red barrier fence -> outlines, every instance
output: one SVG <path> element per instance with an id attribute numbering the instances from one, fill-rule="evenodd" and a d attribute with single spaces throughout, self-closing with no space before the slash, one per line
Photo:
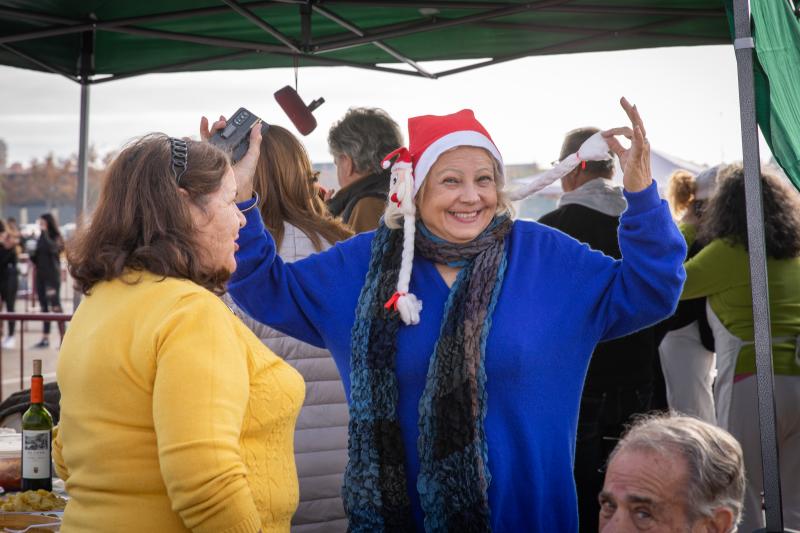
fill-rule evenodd
<path id="1" fill-rule="evenodd" d="M 19 351 L 20 375 L 20 390 L 25 388 L 24 370 L 25 338 L 25 330 L 24 323 L 28 321 L 49 321 L 58 323 L 58 329 L 62 337 L 65 328 L 61 326 L 72 319 L 72 314 L 68 313 L 18 312 L 0 312 L 0 323 L 7 321 L 20 321 L 20 327 L 18 328 L 20 339 Z M 2 367 L 3 353 L 2 344 L 0 344 L 0 384 L 3 384 L 2 371 Z"/>

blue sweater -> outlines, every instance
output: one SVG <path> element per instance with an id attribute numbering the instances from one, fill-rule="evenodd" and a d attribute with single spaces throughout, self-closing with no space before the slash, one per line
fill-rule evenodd
<path id="1" fill-rule="evenodd" d="M 485 357 L 488 403 L 485 424 L 492 481 L 488 491 L 493 532 L 569 532 L 577 530 L 577 504 L 572 470 L 579 402 L 589 359 L 596 342 L 629 334 L 672 314 L 684 282 L 685 243 L 654 185 L 641 193 L 626 194 L 630 206 L 621 218 L 619 237 L 623 260 L 613 260 L 560 232 L 534 222 L 516 221 L 505 242 L 508 266 L 488 337 Z M 368 268 L 373 233 L 360 234 L 325 251 L 288 265 L 280 261 L 269 233 L 265 231 L 257 209 L 247 211 L 247 225 L 240 231 L 237 269 L 228 287 L 234 300 L 256 319 L 299 339 L 332 351 L 349 399 L 351 335 L 356 305 Z M 424 304 L 419 325 L 400 327 L 397 347 L 398 411 L 406 457 L 408 489 L 418 530 L 423 531 L 423 517 L 416 488 L 419 465 L 417 449 L 418 406 L 449 290 L 432 262 L 415 255 L 410 289 Z"/>

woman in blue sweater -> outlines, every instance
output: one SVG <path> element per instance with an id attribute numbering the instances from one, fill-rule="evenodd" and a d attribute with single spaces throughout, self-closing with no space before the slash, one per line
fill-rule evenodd
<path id="1" fill-rule="evenodd" d="M 622 99 L 633 127 L 608 130 L 603 135 L 622 163 L 628 208 L 621 218 L 619 237 L 623 260 L 614 260 L 559 232 L 533 222 L 511 221 L 503 190 L 502 159 L 490 136 L 468 109 L 448 116 L 420 116 L 409 120 L 410 149 L 398 149 L 385 221 L 375 232 L 361 234 L 291 265 L 281 261 L 254 205 L 250 177 L 240 170 L 238 199 L 248 221 L 240 233 L 237 270 L 228 286 L 233 299 L 255 318 L 287 334 L 331 351 L 343 379 L 351 410 L 349 458 L 343 493 L 351 531 L 577 531 L 577 510 L 572 468 L 579 399 L 591 352 L 597 342 L 628 334 L 672 314 L 683 284 L 685 244 L 650 177 L 649 149 L 638 110 Z M 631 149 L 624 149 L 613 135 L 624 135 L 632 139 Z"/>

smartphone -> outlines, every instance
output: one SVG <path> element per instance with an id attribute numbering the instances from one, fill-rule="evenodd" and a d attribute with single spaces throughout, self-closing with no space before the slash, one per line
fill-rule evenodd
<path id="1" fill-rule="evenodd" d="M 249 137 L 251 128 L 260 118 L 241 106 L 226 122 L 226 127 L 214 133 L 210 140 L 212 144 L 228 152 L 231 157 L 232 163 L 238 162 L 246 153 L 249 147 Z"/>

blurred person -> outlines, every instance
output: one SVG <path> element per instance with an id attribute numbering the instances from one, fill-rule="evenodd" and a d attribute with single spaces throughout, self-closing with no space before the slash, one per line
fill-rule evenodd
<path id="1" fill-rule="evenodd" d="M 294 533 L 320 531 L 333 533 L 347 531 L 347 522 L 342 502 L 341 490 L 347 458 L 347 432 L 349 416 L 343 385 L 330 352 L 298 340 L 258 322 L 247 315 L 226 296 L 233 310 L 264 344 L 294 367 L 303 377 L 306 383 L 305 401 L 298 418 L 294 441 L 300 492 L 298 508 L 292 520 Z M 284 261 L 291 262 L 328 249 L 333 244 L 352 236 L 352 232 L 340 221 L 332 217 L 320 197 L 317 177 L 302 143 L 284 127 L 269 125 L 262 137 L 261 153 L 255 172 L 253 187 L 259 198 L 258 207 L 265 225 L 275 242 L 276 248 Z M 207 139 L 209 135 L 202 127 L 201 135 Z"/>
<path id="2" fill-rule="evenodd" d="M 44 213 L 38 220 L 40 231 L 35 250 L 30 257 L 35 269 L 34 281 L 41 312 L 62 313 L 60 296 L 61 276 L 61 254 L 64 250 L 64 241 L 55 218 L 51 213 Z M 32 347 L 36 348 L 45 348 L 49 347 L 50 322 L 46 320 L 43 324 L 43 334 L 41 340 Z M 58 326 L 63 336 L 63 322 L 59 322 Z"/>
<path id="3" fill-rule="evenodd" d="M 5 307 L 7 312 L 14 313 L 18 285 L 18 269 L 17 271 L 19 237 L 12 227 L 0 221 L 0 298 Z M 2 341 L 2 348 L 12 349 L 16 346 L 14 334 L 15 330 L 15 321 L 8 321 L 7 334 Z"/>
<path id="4" fill-rule="evenodd" d="M 17 222 L 14 217 L 9 217 L 6 221 L 6 229 L 9 234 L 9 238 L 11 242 L 14 242 L 17 249 L 18 254 L 22 253 L 21 245 L 22 241 L 21 231 Z"/>
<path id="5" fill-rule="evenodd" d="M 121 151 L 108 170 L 92 220 L 68 244 L 69 268 L 79 290 L 86 295 L 73 317 L 60 352 L 57 373 L 61 394 L 61 418 L 53 444 L 54 462 L 70 496 L 63 518 L 63 532 L 287 532 L 299 498 L 292 443 L 296 418 L 303 400 L 304 385 L 298 373 L 274 354 L 218 298 L 235 266 L 235 239 L 245 219 L 235 204 L 236 182 L 226 154 L 207 143 L 180 140 L 153 133 L 132 142 Z M 251 173 L 259 155 L 260 128 L 253 128 L 250 151 L 236 166 Z"/>
<path id="6" fill-rule="evenodd" d="M 716 361 L 713 335 L 706 314 L 706 298 L 697 298 L 680 302 L 676 314 L 667 321 L 668 331 L 659 347 L 660 359 L 665 379 L 667 399 L 670 409 L 697 417 L 710 423 L 716 423 L 713 393 L 713 385 L 716 374 Z M 716 187 L 717 178 L 721 164 L 701 171 L 697 176 L 685 170 L 677 170 L 669 178 L 667 192 L 669 204 L 681 232 L 686 240 L 688 249 L 687 259 L 694 257 L 704 246 L 696 237 L 705 208 Z"/>
<path id="7" fill-rule="evenodd" d="M 621 160 L 629 205 L 618 233 L 626 253 L 623 260 L 614 260 L 561 233 L 534 222 L 512 221 L 505 193 L 502 157 L 488 133 L 469 110 L 442 116 L 428 115 L 409 119 L 409 147 L 395 151 L 389 205 L 378 231 L 359 234 L 322 252 L 292 263 L 284 263 L 257 210 L 246 212 L 247 223 L 240 233 L 237 269 L 228 285 L 232 298 L 257 320 L 331 352 L 341 374 L 350 405 L 349 458 L 343 489 L 350 529 L 354 531 L 577 531 L 577 506 L 572 468 L 580 392 L 595 343 L 627 334 L 672 314 L 682 283 L 685 245 L 649 175 L 649 148 L 638 111 L 623 98 L 622 104 L 633 125 L 604 132 L 606 140 Z M 252 183 L 240 173 L 239 198 L 242 210 L 251 206 Z M 626 151 L 614 136 L 632 135 L 632 147 Z"/>
<path id="8" fill-rule="evenodd" d="M 403 139 L 399 126 L 384 110 L 376 108 L 351 107 L 343 118 L 332 126 L 328 135 L 328 145 L 337 169 L 337 177 L 340 188 L 328 202 L 329 211 L 351 227 L 354 232 L 359 233 L 376 229 L 385 209 L 389 187 L 389 171 L 382 168 L 381 163 L 384 156 L 402 145 Z"/>
<path id="9" fill-rule="evenodd" d="M 721 173 L 717 188 L 704 213 L 699 238 L 708 244 L 684 265 L 688 276 L 681 299 L 706 297 L 709 322 L 714 334 L 718 373 L 714 388 L 717 422 L 731 433 L 742 445 L 747 482 L 742 529 L 749 532 L 765 526 L 760 498 L 763 484 L 756 387 L 754 337 L 745 198 L 744 173 L 741 165 L 731 165 Z M 762 170 L 761 176 L 773 355 L 774 395 L 783 503 L 784 522 L 788 529 L 800 529 L 800 395 L 800 283 L 800 194 L 785 180 Z"/>
<path id="10" fill-rule="evenodd" d="M 602 468 L 631 417 L 650 411 L 654 385 L 654 368 L 658 361 L 658 338 L 654 327 L 648 327 L 627 336 L 598 344 L 592 355 L 582 393 L 578 423 L 574 471 L 578 497 L 580 532 L 596 532 L 598 511 L 597 495 L 603 484 Z M 620 218 L 627 206 L 622 187 L 613 183 L 614 161 L 610 159 L 603 161 L 586 161 L 560 180 L 564 191 L 557 209 L 542 216 L 538 222 L 562 231 L 568 235 L 613 258 L 620 259 L 622 255 L 618 233 Z M 576 152 L 585 141 L 600 130 L 591 126 L 570 131 L 563 140 L 559 161 Z"/>
<path id="11" fill-rule="evenodd" d="M 644 531 L 656 533 L 688 532 L 697 533 L 735 533 L 742 513 L 745 477 L 741 446 L 728 432 L 713 425 L 689 416 L 669 414 L 641 418 L 630 428 L 611 454 L 600 496 L 599 533 L 622 533 Z"/>

